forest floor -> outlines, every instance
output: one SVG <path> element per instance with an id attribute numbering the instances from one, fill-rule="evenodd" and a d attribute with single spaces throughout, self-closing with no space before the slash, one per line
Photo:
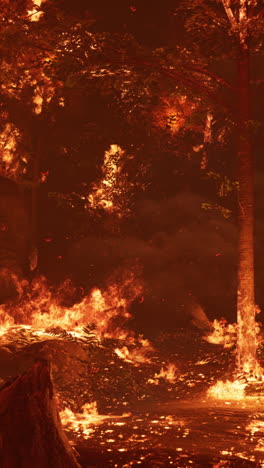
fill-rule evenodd
<path id="1" fill-rule="evenodd" d="M 107 339 L 100 343 L 95 340 L 91 329 L 87 328 L 81 340 L 75 339 L 68 333 L 61 330 L 49 330 L 49 337 L 39 337 L 22 328 L 9 331 L 0 348 L 0 378 L 3 384 L 27 369 L 36 358 L 42 357 L 52 362 L 54 384 L 58 397 L 58 405 L 67 435 L 79 454 L 80 465 L 85 468 L 100 467 L 158 467 L 163 466 L 186 467 L 264 467 L 264 411 L 260 400 L 218 400 L 207 397 L 207 390 L 219 380 L 233 380 L 235 366 L 235 349 L 205 342 L 199 333 L 193 330 L 180 329 L 172 333 L 161 333 L 151 339 L 151 348 L 140 357 L 141 345 L 134 344 L 130 354 L 125 355 L 126 344 L 117 340 Z M 260 347 L 260 355 L 264 354 Z"/>

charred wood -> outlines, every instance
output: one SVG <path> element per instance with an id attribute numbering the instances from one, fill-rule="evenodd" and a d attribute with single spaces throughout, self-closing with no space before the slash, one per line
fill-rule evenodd
<path id="1" fill-rule="evenodd" d="M 0 468 L 80 468 L 72 448 L 63 430 L 56 404 L 56 400 L 50 373 L 50 366 L 47 360 L 37 360 L 28 371 L 0 390 Z"/>

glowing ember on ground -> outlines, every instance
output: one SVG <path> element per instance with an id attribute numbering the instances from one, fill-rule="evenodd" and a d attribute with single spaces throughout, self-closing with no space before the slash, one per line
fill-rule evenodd
<path id="1" fill-rule="evenodd" d="M 27 349 L 30 354 L 31 345 L 44 343 L 43 347 L 32 347 L 32 352 L 37 349 L 44 350 L 54 361 L 54 368 L 58 385 L 63 375 L 65 382 L 59 392 L 65 407 L 60 413 L 63 426 L 68 431 L 70 439 L 79 443 L 96 443 L 106 452 L 122 455 L 129 453 L 131 446 L 141 447 L 143 443 L 150 449 L 161 437 L 179 439 L 183 445 L 173 448 L 180 458 L 186 457 L 184 445 L 190 443 L 196 422 L 193 414 L 187 418 L 172 415 L 159 416 L 155 414 L 138 417 L 128 414 L 126 420 L 120 420 L 122 416 L 110 413 L 116 409 L 130 411 L 134 401 L 151 401 L 154 395 L 159 398 L 170 395 L 174 402 L 179 398 L 188 398 L 201 388 L 204 396 L 205 389 L 213 380 L 214 366 L 219 366 L 222 354 L 227 356 L 231 353 L 226 345 L 236 332 L 224 322 L 218 328 L 223 346 L 221 353 L 212 345 L 200 339 L 196 341 L 184 333 L 182 337 L 190 339 L 189 344 L 184 343 L 190 354 L 187 360 L 181 355 L 179 367 L 170 361 L 170 357 L 157 360 L 157 351 L 149 341 L 131 331 L 126 325 L 130 317 L 129 306 L 134 299 L 142 296 L 143 289 L 139 278 L 132 272 L 128 272 L 118 281 L 111 278 L 104 289 L 95 288 L 77 303 L 70 306 L 63 305 L 64 298 L 74 297 L 75 289 L 68 281 L 56 290 L 48 286 L 47 281 L 43 278 L 33 281 L 30 286 L 27 282 L 17 283 L 19 297 L 17 303 L 0 307 L 1 341 L 3 352 L 9 356 L 15 343 L 16 352 Z M 241 402 L 247 399 L 246 392 L 249 381 L 231 380 L 219 381 L 207 391 L 207 402 L 223 400 L 230 410 L 236 400 Z M 262 430 L 262 420 L 259 424 L 253 421 L 246 427 L 255 445 L 255 453 L 263 453 L 263 446 L 259 434 Z M 243 447 L 236 449 L 230 444 L 219 452 L 222 457 L 236 456 L 241 459 L 254 460 L 254 456 L 249 456 Z M 86 340 L 85 327 L 93 322 L 96 326 L 88 330 L 89 340 L 98 347 L 94 354 L 86 347 L 87 356 L 82 347 Z M 104 339 L 113 341 L 113 348 L 104 348 Z M 85 367 L 76 368 L 79 359 L 85 361 Z M 174 338 L 172 349 L 177 348 L 179 338 Z M 98 401 L 84 404 L 85 399 Z M 77 354 L 75 362 L 69 353 Z M 195 355 L 196 346 L 201 347 L 200 351 Z M 85 373 L 83 380 L 79 380 L 81 372 Z M 91 389 L 98 382 L 96 389 L 91 394 Z M 76 400 L 75 412 L 71 404 Z M 205 418 L 200 424 L 209 424 Z M 211 346 L 212 354 L 208 353 L 208 346 Z M 207 374 L 207 369 L 211 368 L 211 376 Z M 102 413 L 98 415 L 97 404 Z M 69 373 L 74 375 L 70 382 Z M 71 342 L 77 346 L 71 349 Z M 99 361 L 98 351 L 102 353 Z M 224 364 L 221 372 L 224 376 Z M 199 366 L 203 366 L 202 374 Z M 84 381 L 84 389 L 80 391 Z M 201 351 L 207 348 L 207 353 Z"/>
<path id="2" fill-rule="evenodd" d="M 227 461 L 231 457 L 238 460 L 237 468 L 241 466 L 242 461 L 259 460 L 263 453 L 262 434 L 262 416 L 259 424 L 249 419 L 249 410 L 242 410 L 246 384 L 239 381 L 218 382 L 215 387 L 210 388 L 207 401 L 202 404 L 197 395 L 203 398 L 207 387 L 213 381 L 216 370 L 224 376 L 226 371 L 226 357 L 231 355 L 229 349 L 218 348 L 201 340 L 200 335 L 185 331 L 174 336 L 169 350 L 165 345 L 167 355 L 162 357 L 155 340 L 154 357 L 148 355 L 150 343 L 141 337 L 137 337 L 127 329 L 116 325 L 119 310 L 122 320 L 127 321 L 129 299 L 135 294 L 115 283 L 110 283 L 106 289 L 94 289 L 84 303 L 90 310 L 77 311 L 83 317 L 98 317 L 98 330 L 91 330 L 100 345 L 96 349 L 87 348 L 86 357 L 81 352 L 76 361 L 69 360 L 69 366 L 61 372 L 69 352 L 80 352 L 79 344 L 84 338 L 84 331 L 81 327 L 82 321 L 74 327 L 73 321 L 65 320 L 69 328 L 60 335 L 54 329 L 33 328 L 32 324 L 15 324 L 8 314 L 8 308 L 2 310 L 2 320 L 7 328 L 1 338 L 3 353 L 10 355 L 9 345 L 16 341 L 15 336 L 19 337 L 16 351 L 19 351 L 19 339 L 23 339 L 31 333 L 33 346 L 26 345 L 27 353 L 35 354 L 36 350 L 47 349 L 54 360 L 54 380 L 59 396 L 59 405 L 65 408 L 60 413 L 62 423 L 73 444 L 87 451 L 87 461 L 93 456 L 93 466 L 132 466 L 140 461 L 155 466 L 185 466 L 189 461 L 200 466 L 205 460 L 201 454 L 206 453 L 210 459 Z M 62 292 L 56 294 L 44 283 L 36 285 L 26 297 L 32 301 L 23 311 L 30 314 L 62 314 L 73 309 L 81 304 L 70 307 L 62 307 L 61 313 L 59 298 Z M 77 371 L 69 383 L 71 375 L 76 371 L 78 359 L 85 359 L 86 372 L 81 381 Z M 110 337 L 113 328 L 113 348 L 103 348 L 104 336 Z M 71 285 L 65 284 L 63 288 L 71 294 Z M 121 337 L 120 345 L 115 341 L 117 336 Z M 43 300 L 38 303 L 40 290 Z M 69 346 L 78 342 L 77 348 Z M 124 407 L 129 413 L 123 415 Z M 209 448 L 208 437 L 212 442 Z M 100 323 L 104 317 L 107 322 Z M 225 399 L 224 406 L 220 401 Z M 95 402 L 87 404 L 87 400 Z M 180 360 L 175 357 L 175 352 Z"/>
<path id="3" fill-rule="evenodd" d="M 254 417 L 251 422 L 247 425 L 246 430 L 250 433 L 249 437 L 251 442 L 255 442 L 256 446 L 255 451 L 260 452 L 264 452 L 264 443 L 263 439 L 264 431 L 264 421 L 258 418 L 263 417 L 263 413 L 259 413 L 257 417 Z M 264 466 L 264 463 L 260 466 Z"/>

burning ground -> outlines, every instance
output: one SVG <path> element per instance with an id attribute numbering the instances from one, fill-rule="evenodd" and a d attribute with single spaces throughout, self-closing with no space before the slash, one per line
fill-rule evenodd
<path id="1" fill-rule="evenodd" d="M 31 284 L 24 284 L 18 302 L 1 308 L 1 339 L 0 358 L 1 380 L 3 385 L 29 368 L 36 359 L 43 358 L 50 360 L 61 420 L 70 440 L 79 453 L 81 466 L 115 467 L 144 466 L 148 467 L 165 466 L 263 466 L 262 439 L 264 416 L 257 400 L 245 398 L 244 390 L 245 384 L 241 379 L 234 382 L 235 362 L 235 340 L 236 328 L 223 322 L 214 322 L 214 331 L 203 338 L 203 333 L 194 328 L 182 329 L 169 333 L 161 332 L 147 339 L 131 330 L 129 306 L 136 298 L 143 301 L 143 291 L 140 281 L 134 273 L 127 273 L 119 284 L 112 279 L 104 290 L 94 289 L 90 294 L 71 306 L 67 304 L 68 296 L 75 290 L 68 282 L 58 290 L 52 289 L 42 277 Z M 263 355 L 260 332 L 259 358 Z"/>

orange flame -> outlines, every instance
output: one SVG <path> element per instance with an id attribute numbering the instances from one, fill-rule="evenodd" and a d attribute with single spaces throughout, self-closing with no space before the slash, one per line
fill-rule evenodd
<path id="1" fill-rule="evenodd" d="M 137 341 L 133 336 L 130 331 L 130 336 L 128 340 L 132 346 L 130 349 L 126 346 L 122 346 L 121 348 L 115 348 L 115 352 L 119 357 L 125 361 L 133 364 L 136 366 L 141 365 L 139 364 L 150 362 L 149 354 L 155 350 L 147 339 L 143 339 L 141 336 L 137 337 Z M 135 346 L 136 343 L 136 348 Z"/>
<path id="2" fill-rule="evenodd" d="M 128 192 L 128 183 L 125 174 L 122 173 L 124 156 L 124 152 L 118 144 L 111 144 L 109 150 L 105 151 L 102 170 L 103 174 L 103 178 L 99 183 L 94 185 L 92 192 L 88 197 L 89 205 L 93 208 L 101 208 L 110 213 L 115 213 L 120 217 L 126 213 L 129 209 L 125 202 Z"/>
<path id="3" fill-rule="evenodd" d="M 245 393 L 246 383 L 239 380 L 230 381 L 228 380 L 226 381 L 219 381 L 214 385 L 208 389 L 207 396 L 210 398 L 221 400 L 243 400 L 245 397 Z"/>
<path id="4" fill-rule="evenodd" d="M 211 333 L 206 336 L 204 336 L 204 340 L 210 343 L 216 344 L 220 344 L 224 346 L 224 348 L 229 348 L 233 346 L 235 344 L 236 340 L 237 328 L 237 324 L 228 324 L 225 319 L 221 319 L 220 321 L 216 319 L 213 322 L 213 329 L 212 333 Z"/>
<path id="5" fill-rule="evenodd" d="M 0 154 L 1 170 L 1 174 L 11 179 L 16 180 L 20 178 L 26 171 L 27 160 L 26 156 L 17 156 L 17 147 L 19 142 L 20 136 L 20 132 L 12 123 L 7 123 L 4 127 L 0 135 Z"/>
<path id="6" fill-rule="evenodd" d="M 0 335 L 3 340 L 7 332 L 13 332 L 20 328 L 30 329 L 35 335 L 47 339 L 53 336 L 49 331 L 55 328 L 66 330 L 73 336 L 81 338 L 84 332 L 83 327 L 90 324 L 95 324 L 94 335 L 99 342 L 102 338 L 113 338 L 119 340 L 125 340 L 127 344 L 115 349 L 116 354 L 121 358 L 136 365 L 148 361 L 148 355 L 153 349 L 149 342 L 141 336 L 137 337 L 134 332 L 124 327 L 126 321 L 130 318 L 129 305 L 136 297 L 142 296 L 142 284 L 133 272 L 128 272 L 121 282 L 109 281 L 108 286 L 103 290 L 95 288 L 78 303 L 71 306 L 62 305 L 63 294 L 73 294 L 68 280 L 56 292 L 49 287 L 44 277 L 38 278 L 29 285 L 26 281 L 16 283 L 20 298 L 12 304 L 1 305 L 0 310 Z"/>
<path id="7" fill-rule="evenodd" d="M 159 373 L 154 375 L 154 378 L 152 378 L 148 379 L 148 383 L 158 385 L 160 380 L 160 379 L 164 379 L 171 383 L 175 383 L 179 374 L 179 372 L 175 365 L 173 363 L 169 363 L 164 367 L 162 367 Z"/>
<path id="8" fill-rule="evenodd" d="M 94 426 L 102 423 L 108 416 L 100 415 L 98 413 L 96 401 L 91 403 L 86 403 L 82 408 L 81 413 L 75 413 L 69 408 L 65 408 L 60 414 L 61 421 L 65 429 L 67 429 L 73 432 L 78 435 L 82 435 L 84 438 L 89 436 L 94 430 Z"/>
<path id="9" fill-rule="evenodd" d="M 196 109 L 197 105 L 189 100 L 185 95 L 168 98 L 162 98 L 160 103 L 153 112 L 153 116 L 154 122 L 158 127 L 163 129 L 167 129 L 173 134 L 178 133 L 181 128 L 185 125 L 186 121 Z"/>
<path id="10" fill-rule="evenodd" d="M 37 22 L 35 21 L 39 21 L 39 20 L 43 14 L 43 12 L 39 10 L 44 0 L 33 0 L 33 6 L 32 10 L 28 10 L 27 14 L 28 14 L 30 21 Z"/>

